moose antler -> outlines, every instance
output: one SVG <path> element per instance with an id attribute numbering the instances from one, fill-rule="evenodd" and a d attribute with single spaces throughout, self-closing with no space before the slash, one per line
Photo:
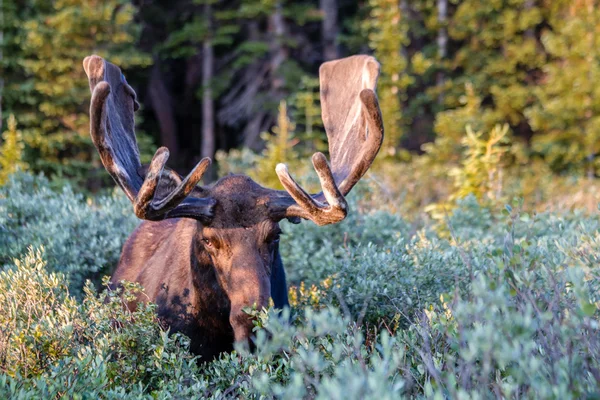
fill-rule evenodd
<path id="1" fill-rule="evenodd" d="M 134 130 L 134 113 L 139 107 L 134 90 L 129 85 L 118 67 L 97 56 L 89 56 L 84 59 L 83 66 L 88 77 L 92 96 L 90 112 L 91 137 L 100 155 L 103 165 L 133 203 L 135 213 L 140 219 L 159 220 L 167 218 L 187 217 L 201 219 L 210 219 L 215 202 L 212 198 L 204 197 L 205 190 L 196 186 L 211 162 L 209 158 L 202 159 L 183 180 L 175 172 L 164 168 L 169 156 L 168 148 L 162 147 L 157 150 L 144 176 Z"/>
<path id="2" fill-rule="evenodd" d="M 269 207 L 274 218 L 308 218 L 320 226 L 342 221 L 347 216 L 347 205 L 345 197 L 366 172 L 371 165 L 381 146 L 383 139 L 383 123 L 375 90 L 380 64 L 371 56 L 359 55 L 324 63 L 320 68 L 320 89 L 322 116 L 328 138 L 331 167 L 322 153 L 318 152 L 313 155 L 312 161 L 322 187 L 322 192 L 311 196 L 292 178 L 285 164 L 277 164 L 276 172 L 287 193 L 273 190 Z"/>

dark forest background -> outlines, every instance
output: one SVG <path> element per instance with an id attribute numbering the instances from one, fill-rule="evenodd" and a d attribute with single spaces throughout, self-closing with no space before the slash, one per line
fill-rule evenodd
<path id="1" fill-rule="evenodd" d="M 5 131 L 3 147 L 5 170 L 19 161 L 24 168 L 77 182 L 93 189 L 107 180 L 90 140 L 88 121 L 89 90 L 81 62 L 88 54 L 98 54 L 120 66 L 137 93 L 142 106 L 137 124 L 142 152 L 150 155 L 159 144 L 170 148 L 172 167 L 185 171 L 202 157 L 242 146 L 259 152 L 276 124 L 280 101 L 287 101 L 287 113 L 295 128 L 295 145 L 300 156 L 322 146 L 324 138 L 318 103 L 318 67 L 324 61 L 359 53 L 373 54 L 383 65 L 378 89 L 386 130 L 383 156 L 403 161 L 432 149 L 426 143 L 437 141 L 436 156 L 442 161 L 452 158 L 469 128 L 486 136 L 498 124 L 508 124 L 514 162 L 539 158 L 554 171 L 593 176 L 598 174 L 600 95 L 599 8 L 594 0 L 422 0 L 327 0 L 311 1 L 255 0 L 222 1 L 216 0 L 0 0 L 0 131 Z M 18 157 L 8 158 L 18 147 Z"/>

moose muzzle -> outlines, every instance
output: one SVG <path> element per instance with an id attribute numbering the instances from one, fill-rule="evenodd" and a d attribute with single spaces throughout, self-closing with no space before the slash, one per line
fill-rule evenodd
<path id="1" fill-rule="evenodd" d="M 231 307 L 229 320 L 234 332 L 234 337 L 236 342 L 247 342 L 250 338 L 252 334 L 253 325 L 253 318 L 247 313 L 247 309 L 255 307 L 259 310 L 268 306 L 271 289 L 270 280 L 264 260 L 257 253 L 250 256 L 246 253 L 237 255 L 232 258 L 232 266 L 229 275 L 226 279 L 228 282 L 226 290 L 231 303 Z"/>

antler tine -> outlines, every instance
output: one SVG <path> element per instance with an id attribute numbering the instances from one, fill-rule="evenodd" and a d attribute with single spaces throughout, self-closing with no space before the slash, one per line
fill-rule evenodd
<path id="1" fill-rule="evenodd" d="M 296 202 L 299 206 L 288 208 L 286 216 L 297 216 L 310 219 L 318 225 L 325 225 L 341 221 L 346 217 L 348 208 L 347 203 L 344 197 L 340 192 L 336 184 L 332 173 L 325 156 L 322 153 L 318 152 L 313 155 L 312 159 L 313 165 L 318 176 L 323 190 L 323 194 L 328 204 L 324 204 L 308 194 L 291 176 L 286 165 L 281 163 L 277 165 L 276 172 L 283 186 Z"/>
<path id="2" fill-rule="evenodd" d="M 176 173 L 169 170 L 165 171 L 165 165 L 169 157 L 169 150 L 163 146 L 157 150 L 144 177 L 140 176 L 141 165 L 134 130 L 133 112 L 138 108 L 134 91 L 127 83 L 119 68 L 96 56 L 89 56 L 84 61 L 84 68 L 89 78 L 92 95 L 90 114 L 91 137 L 100 155 L 103 164 L 108 172 L 124 191 L 133 204 L 135 213 L 140 219 L 161 220 L 166 218 L 187 217 L 205 220 L 212 216 L 212 209 L 215 203 L 213 199 L 197 196 L 207 194 L 204 190 L 196 186 L 211 163 L 209 158 L 202 159 L 182 181 Z M 196 197 L 187 197 L 194 191 L 198 193 Z"/>
<path id="3" fill-rule="evenodd" d="M 374 91 L 370 89 L 363 89 L 360 93 L 359 97 L 363 106 L 362 111 L 362 115 L 366 123 L 365 131 L 367 135 L 361 149 L 360 156 L 358 157 L 359 163 L 355 165 L 351 172 L 339 185 L 340 191 L 346 196 L 350 191 L 366 172 L 370 167 L 382 144 L 384 130 L 382 117 L 377 97 Z"/>
<path id="4" fill-rule="evenodd" d="M 142 219 L 154 219 L 165 214 L 180 204 L 194 189 L 211 163 L 211 161 L 208 157 L 201 160 L 187 176 L 165 197 L 161 199 L 155 200 L 156 192 L 163 174 L 164 167 L 169 157 L 169 150 L 165 147 L 161 147 L 156 152 L 151 162 L 144 181 L 134 201 L 134 211 L 137 216 Z"/>

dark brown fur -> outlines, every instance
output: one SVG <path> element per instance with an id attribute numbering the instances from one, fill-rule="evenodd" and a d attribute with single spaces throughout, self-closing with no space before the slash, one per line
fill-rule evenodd
<path id="1" fill-rule="evenodd" d="M 210 189 L 211 195 L 216 201 L 215 217 L 209 225 L 190 219 L 169 219 L 157 222 L 145 221 L 134 231 L 124 246 L 119 264 L 112 278 L 114 284 L 124 280 L 138 282 L 144 287 L 145 293 L 139 300 L 157 302 L 159 316 L 175 331 L 182 332 L 191 338 L 192 351 L 209 360 L 221 352 L 231 350 L 233 342 L 247 340 L 252 327 L 252 321 L 242 309 L 254 304 L 259 308 L 267 306 L 271 293 L 271 283 L 284 286 L 275 300 L 282 306 L 287 305 L 287 298 L 280 294 L 285 292 L 285 278 L 279 257 L 276 250 L 280 229 L 278 223 L 270 220 L 267 203 L 261 192 L 265 190 L 247 177 L 232 175 L 223 178 Z"/>

